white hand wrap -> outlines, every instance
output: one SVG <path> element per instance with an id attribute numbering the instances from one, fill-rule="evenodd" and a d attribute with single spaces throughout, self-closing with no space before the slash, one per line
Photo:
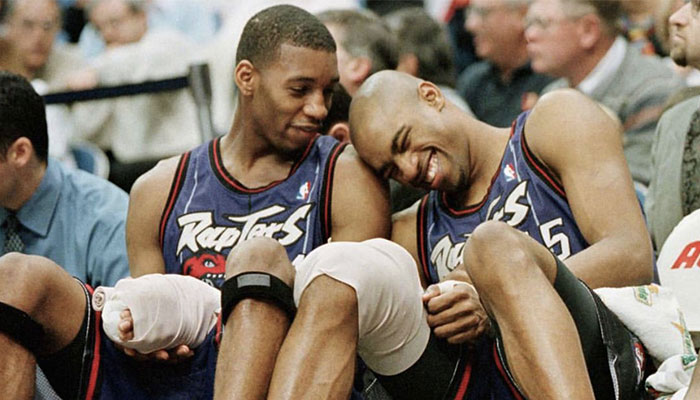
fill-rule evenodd
<path id="1" fill-rule="evenodd" d="M 114 288 L 100 287 L 95 290 L 92 302 L 93 308 L 97 311 L 102 311 L 102 320 L 105 333 L 111 340 L 125 347 L 131 348 L 145 354 L 162 349 L 170 349 L 183 344 L 195 349 L 202 343 L 211 329 L 215 326 L 220 305 L 220 291 L 192 277 L 172 274 L 151 274 L 134 279 L 128 278 L 120 280 Z M 133 321 L 133 339 L 124 342 L 119 337 L 118 325 L 121 320 L 120 313 L 129 308 Z"/>

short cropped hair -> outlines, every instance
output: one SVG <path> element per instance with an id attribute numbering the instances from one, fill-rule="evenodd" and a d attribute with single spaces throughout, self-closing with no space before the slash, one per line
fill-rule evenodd
<path id="1" fill-rule="evenodd" d="M 339 40 L 342 48 L 354 57 L 367 57 L 372 61 L 371 74 L 381 70 L 396 69 L 398 61 L 397 41 L 393 33 L 381 18 L 369 10 L 338 9 L 325 11 L 317 15 L 324 24 L 337 26 L 344 32 Z"/>
<path id="2" fill-rule="evenodd" d="M 268 8 L 259 12 L 249 19 L 244 28 L 237 48 L 236 59 L 236 64 L 243 60 L 247 60 L 257 67 L 261 68 L 278 59 L 281 45 L 283 44 L 335 53 L 336 49 L 335 41 L 328 30 L 315 16 L 300 8 L 289 5 L 280 5 Z"/>
<path id="3" fill-rule="evenodd" d="M 620 31 L 620 23 L 623 12 L 622 6 L 620 0 L 562 0 L 562 4 L 564 7 L 565 14 L 568 11 L 574 13 L 576 9 L 583 8 L 589 8 L 600 18 L 610 36 L 616 36 Z"/>
<path id="4" fill-rule="evenodd" d="M 0 159 L 4 160 L 11 145 L 22 136 L 29 139 L 39 160 L 46 162 L 48 155 L 48 135 L 44 101 L 27 80 L 19 75 L 4 71 L 0 71 Z"/>
<path id="5" fill-rule="evenodd" d="M 399 39 L 399 49 L 400 55 L 407 54 L 414 54 L 418 60 L 418 77 L 432 82 L 439 85 L 454 86 L 456 82 L 456 74 L 453 59 L 453 51 L 445 28 L 421 7 L 407 7 L 388 14 L 383 17 Z"/>

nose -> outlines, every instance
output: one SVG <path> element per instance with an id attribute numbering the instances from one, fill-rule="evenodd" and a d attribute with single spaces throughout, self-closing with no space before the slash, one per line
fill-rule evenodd
<path id="1" fill-rule="evenodd" d="M 416 185 L 420 174 L 419 168 L 416 155 L 407 153 L 403 153 L 395 156 L 395 161 L 396 171 L 393 178 L 404 184 Z"/>
<path id="2" fill-rule="evenodd" d="M 319 121 L 324 120 L 328 113 L 328 109 L 326 103 L 326 99 L 323 94 L 323 92 L 319 90 L 310 95 L 307 101 L 304 106 L 304 113 L 315 120 Z"/>
<path id="3" fill-rule="evenodd" d="M 683 25 L 687 22 L 688 13 L 691 7 L 692 7 L 691 3 L 686 3 L 679 9 L 669 17 L 669 24 L 678 26 Z"/>

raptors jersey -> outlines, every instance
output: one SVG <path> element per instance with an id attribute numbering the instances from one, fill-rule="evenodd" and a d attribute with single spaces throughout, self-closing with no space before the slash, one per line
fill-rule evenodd
<path id="1" fill-rule="evenodd" d="M 301 158 L 291 169 L 287 179 L 274 182 L 264 187 L 252 189 L 246 188 L 224 169 L 220 149 L 220 139 L 216 139 L 182 155 L 172 185 L 160 224 L 160 242 L 167 272 L 194 276 L 218 288 L 224 283 L 225 260 L 232 247 L 245 240 L 260 236 L 270 237 L 279 241 L 286 249 L 290 259 L 295 263 L 316 247 L 326 242 L 330 234 L 330 210 L 332 179 L 335 162 L 344 147 L 331 137 L 318 136 L 309 144 Z"/>
<path id="2" fill-rule="evenodd" d="M 488 220 L 500 220 L 521 231 L 526 233 L 549 249 L 562 260 L 589 246 L 577 226 L 563 189 L 528 148 L 523 131 L 528 113 L 522 113 L 515 122 L 498 170 L 484 199 L 478 204 L 457 211 L 449 206 L 444 192 L 432 191 L 421 200 L 418 212 L 418 255 L 426 280 L 430 283 L 438 282 L 462 262 L 465 241 L 479 224 Z"/>

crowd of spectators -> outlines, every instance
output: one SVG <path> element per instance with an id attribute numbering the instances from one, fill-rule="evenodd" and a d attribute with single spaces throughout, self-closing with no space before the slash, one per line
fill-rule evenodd
<path id="1" fill-rule="evenodd" d="M 192 65 L 207 65 L 211 91 L 208 113 L 204 117 L 189 89 L 50 104 L 45 109 L 46 125 L 30 128 L 47 133 L 47 138 L 0 137 L 0 212 L 0 249 L 46 256 L 89 285 L 112 285 L 129 274 L 126 248 L 140 245 L 125 243 L 127 202 L 131 193 L 130 212 L 157 199 L 179 194 L 182 189 L 169 183 L 188 163 L 177 164 L 173 157 L 208 145 L 202 131 L 202 118 L 208 118 L 216 137 L 225 138 L 247 120 L 241 113 L 255 116 L 255 102 L 244 99 L 237 54 L 243 26 L 250 17 L 272 5 L 291 4 L 313 13 L 329 32 L 335 43 L 338 75 L 326 119 L 313 127 L 319 132 L 351 145 L 350 103 L 365 82 L 380 71 L 394 70 L 434 83 L 449 104 L 477 120 L 493 127 L 516 129 L 518 116 L 531 111 L 546 96 L 572 88 L 600 107 L 615 127 L 608 134 L 617 135 L 646 223 L 646 234 L 657 255 L 676 225 L 700 207 L 700 50 L 700 29 L 689 21 L 699 18 L 700 1 L 660 0 L 435 0 L 389 2 L 362 0 L 268 0 L 252 2 L 215 0 L 0 0 L 0 70 L 5 83 L 13 88 L 23 85 L 11 76 L 22 76 L 42 96 L 60 93 L 96 92 L 103 88 L 188 77 Z M 407 209 L 430 192 L 403 185 L 393 174 L 385 173 L 392 213 Z M 160 205 L 143 220 L 165 229 L 164 208 Z M 252 187 L 269 187 L 287 176 L 276 174 L 276 180 L 251 178 Z M 392 143 L 395 153 L 412 142 L 406 133 L 400 143 L 398 131 Z M 164 231 L 153 231 L 148 245 L 163 246 Z M 246 179 L 223 177 L 234 189 Z M 0 111 L 24 112 L 0 101 Z M 556 167 L 544 163 L 538 168 L 546 176 Z M 22 248 L 8 247 L 16 235 L 21 239 Z M 574 128 L 563 123 L 553 128 L 566 132 Z M 204 154 L 224 152 L 213 145 Z M 38 387 L 38 396 L 56 396 Z M 269 121 L 274 121 L 276 111 L 266 110 Z M 0 135 L 13 130 L 0 126 Z M 266 100 L 275 105 L 272 92 Z M 105 170 L 94 166 L 105 161 Z M 215 146 L 229 144 L 222 138 Z M 90 159 L 85 165 L 85 149 Z"/>

